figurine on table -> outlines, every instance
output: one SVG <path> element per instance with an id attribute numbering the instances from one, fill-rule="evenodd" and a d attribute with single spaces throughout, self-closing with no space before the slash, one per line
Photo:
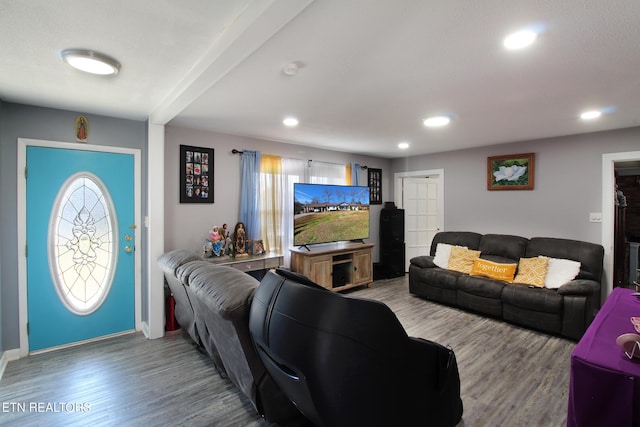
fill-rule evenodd
<path id="1" fill-rule="evenodd" d="M 246 231 L 244 223 L 238 222 L 235 227 L 234 232 L 233 238 L 234 240 L 235 256 L 238 257 L 248 256 L 246 249 Z"/>
<path id="2" fill-rule="evenodd" d="M 226 255 L 230 253 L 233 246 L 232 244 L 232 240 L 226 223 L 224 223 L 222 227 L 219 231 L 221 235 L 223 242 L 223 247 L 222 251 L 224 255 Z"/>

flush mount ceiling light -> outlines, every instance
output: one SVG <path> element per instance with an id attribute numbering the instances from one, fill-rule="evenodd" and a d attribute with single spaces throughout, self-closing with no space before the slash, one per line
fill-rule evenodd
<path id="1" fill-rule="evenodd" d="M 83 49 L 66 49 L 61 52 L 61 56 L 64 61 L 71 66 L 77 69 L 88 73 L 100 75 L 117 75 L 121 66 L 119 62 L 112 58 L 94 51 Z"/>
<path id="2" fill-rule="evenodd" d="M 521 49 L 531 45 L 537 37 L 537 33 L 533 31 L 529 30 L 523 30 L 515 32 L 509 35 L 503 40 L 503 44 L 506 49 L 513 50 Z"/>
<path id="3" fill-rule="evenodd" d="M 403 149 L 408 149 L 410 145 L 408 142 L 403 141 L 403 142 L 398 143 L 398 148 Z"/>
<path id="4" fill-rule="evenodd" d="M 294 127 L 298 125 L 299 123 L 298 119 L 297 119 L 294 117 L 288 117 L 283 120 L 283 124 L 288 127 Z"/>
<path id="5" fill-rule="evenodd" d="M 448 125 L 450 122 L 450 117 L 443 115 L 439 116 L 435 116 L 429 117 L 423 120 L 423 122 L 424 126 L 429 127 L 440 127 Z"/>
<path id="6" fill-rule="evenodd" d="M 584 120 L 592 120 L 598 118 L 602 115 L 602 112 L 598 110 L 589 110 L 591 111 L 586 111 L 581 114 L 580 118 Z"/>

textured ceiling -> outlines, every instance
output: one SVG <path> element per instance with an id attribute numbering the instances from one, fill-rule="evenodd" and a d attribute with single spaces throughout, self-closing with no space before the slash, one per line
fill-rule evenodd
<path id="1" fill-rule="evenodd" d="M 640 125 L 640 0 L 565 0 L 561 1 L 485 0 L 279 0 L 95 1 L 0 1 L 0 100 L 143 120 L 149 118 L 153 122 L 393 158 L 500 143 L 636 126 Z M 111 78 L 88 76 L 68 68 L 59 58 L 61 49 L 87 47 L 117 58 L 122 64 L 121 74 Z M 534 46 L 513 53 L 502 48 L 502 39 L 508 33 L 528 25 L 542 30 Z M 423 117 L 442 112 L 454 117 L 447 128 L 427 129 L 421 124 Z M 598 121 L 584 122 L 577 117 L 586 108 L 605 108 L 607 112 Z M 298 75 L 288 77 L 281 70 L 291 60 L 300 64 Z M 285 128 L 281 122 L 285 115 L 295 115 L 301 122 L 297 128 Z M 408 141 L 411 147 L 403 152 L 396 147 L 399 141 Z"/>

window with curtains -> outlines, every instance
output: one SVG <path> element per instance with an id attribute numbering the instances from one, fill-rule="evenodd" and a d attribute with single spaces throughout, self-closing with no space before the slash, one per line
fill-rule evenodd
<path id="1" fill-rule="evenodd" d="M 344 164 L 283 158 L 277 156 L 262 154 L 260 168 L 260 181 L 259 188 L 261 235 L 266 251 L 273 251 L 284 254 L 284 265 L 290 265 L 290 259 L 289 248 L 292 247 L 293 237 L 293 184 L 297 182 L 320 183 L 342 185 L 346 184 L 346 175 L 347 169 Z"/>

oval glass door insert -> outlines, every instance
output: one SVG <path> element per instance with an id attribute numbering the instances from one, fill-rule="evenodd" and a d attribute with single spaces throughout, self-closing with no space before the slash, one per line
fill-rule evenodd
<path id="1" fill-rule="evenodd" d="M 97 310 L 105 300 L 112 284 L 117 255 L 117 226 L 113 204 L 106 188 L 97 176 L 87 172 L 80 172 L 67 179 L 60 189 L 56 198 L 49 222 L 48 239 L 49 266 L 56 291 L 64 305 L 72 312 L 79 315 L 87 315 Z"/>

